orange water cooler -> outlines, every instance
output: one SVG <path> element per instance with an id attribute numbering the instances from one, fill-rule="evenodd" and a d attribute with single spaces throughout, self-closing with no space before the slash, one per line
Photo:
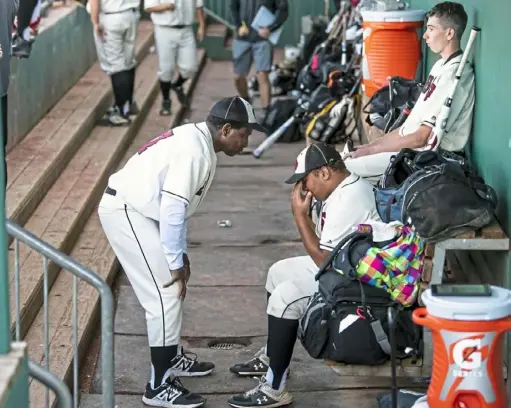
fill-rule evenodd
<path id="1" fill-rule="evenodd" d="M 399 76 L 415 80 L 420 69 L 419 64 L 421 60 L 421 30 L 424 24 L 425 10 L 419 10 L 411 9 L 399 11 L 362 11 L 364 33 L 363 38 L 363 57 L 362 61 L 363 81 L 363 86 L 366 96 L 371 97 L 376 90 L 387 83 L 387 76 Z"/>
<path id="2" fill-rule="evenodd" d="M 504 336 L 511 327 L 511 291 L 494 286 L 484 285 L 436 285 L 423 293 L 422 298 L 425 307 L 416 309 L 413 314 L 414 323 L 430 328 L 433 341 L 433 370 L 430 384 L 427 393 L 427 405 L 431 408 L 509 408 L 509 399 L 503 375 L 504 353 Z"/>

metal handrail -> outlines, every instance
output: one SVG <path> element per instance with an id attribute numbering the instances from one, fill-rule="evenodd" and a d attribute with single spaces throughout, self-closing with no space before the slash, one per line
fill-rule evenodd
<path id="1" fill-rule="evenodd" d="M 231 23 L 210 9 L 206 7 L 203 8 L 205 14 L 212 18 L 218 22 L 224 25 L 233 31 L 236 31 L 236 27 Z"/>
<path id="2" fill-rule="evenodd" d="M 114 358 L 113 325 L 114 302 L 111 288 L 99 275 L 77 262 L 69 256 L 64 254 L 51 245 L 43 241 L 32 233 L 26 230 L 8 218 L 6 224 L 7 233 L 14 238 L 15 260 L 15 279 L 16 327 L 16 336 L 18 341 L 20 336 L 19 328 L 20 310 L 19 305 L 20 301 L 19 288 L 19 240 L 43 256 L 44 302 L 44 338 L 46 369 L 49 372 L 49 343 L 48 292 L 49 294 L 47 258 L 65 270 L 73 273 L 73 327 L 74 365 L 73 375 L 74 379 L 74 407 L 77 408 L 78 396 L 78 351 L 77 306 L 77 278 L 82 279 L 98 290 L 101 301 L 101 366 L 102 376 L 103 406 L 107 408 L 115 407 L 114 386 Z M 48 407 L 49 394 L 46 394 L 46 404 Z"/>
<path id="3" fill-rule="evenodd" d="M 58 403 L 58 408 L 73 408 L 73 400 L 70 392 L 67 386 L 59 378 L 49 371 L 45 370 L 40 366 L 32 361 L 28 360 L 28 365 L 29 375 L 31 376 L 46 386 L 54 391 L 56 395 Z"/>

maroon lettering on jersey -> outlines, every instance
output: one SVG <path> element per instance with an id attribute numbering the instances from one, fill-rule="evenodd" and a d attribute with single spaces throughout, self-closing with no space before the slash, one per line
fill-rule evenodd
<path id="1" fill-rule="evenodd" d="M 428 100 L 429 99 L 436 88 L 436 84 L 434 82 L 436 78 L 435 76 L 429 75 L 426 81 L 422 90 L 422 94 L 424 94 L 424 101 Z"/>
<path id="2" fill-rule="evenodd" d="M 138 154 L 140 154 L 147 150 L 150 147 L 154 145 L 160 141 L 168 138 L 172 136 L 174 134 L 173 133 L 172 129 L 170 129 L 149 142 L 145 144 L 138 150 Z"/>
<path id="3" fill-rule="evenodd" d="M 320 225 L 321 227 L 321 231 L 323 230 L 326 218 L 326 212 L 322 212 L 321 215 Z"/>

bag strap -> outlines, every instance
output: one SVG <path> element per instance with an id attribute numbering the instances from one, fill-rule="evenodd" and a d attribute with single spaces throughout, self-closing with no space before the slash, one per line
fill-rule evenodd
<path id="1" fill-rule="evenodd" d="M 370 322 L 371 328 L 374 334 L 377 341 L 384 353 L 390 356 L 391 354 L 391 345 L 389 341 L 388 337 L 383 328 L 380 319 L 374 319 L 370 313 L 368 313 L 365 293 L 362 282 L 358 280 L 360 288 L 362 308 L 366 317 L 371 317 L 372 321 Z"/>

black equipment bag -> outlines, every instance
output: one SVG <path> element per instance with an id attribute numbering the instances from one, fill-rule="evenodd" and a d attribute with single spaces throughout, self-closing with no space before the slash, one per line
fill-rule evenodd
<path id="1" fill-rule="evenodd" d="M 398 309 L 397 340 L 399 357 L 410 355 L 404 352 L 407 347 L 412 349 L 414 354 L 418 354 L 420 338 L 420 331 L 412 321 L 410 308 L 405 309 L 391 301 L 389 294 L 385 290 L 364 284 L 357 279 L 353 279 L 354 269 L 358 261 L 373 243 L 371 235 L 356 232 L 343 239 L 321 267 L 316 277 L 319 282 L 319 290 L 310 300 L 305 314 L 299 323 L 299 337 L 304 347 L 313 358 L 323 358 L 338 362 L 350 364 L 379 365 L 388 360 L 391 352 L 388 334 L 387 311 L 389 307 Z"/>
<path id="2" fill-rule="evenodd" d="M 375 198 L 378 211 L 384 222 L 399 221 L 413 226 L 420 238 L 426 242 L 438 242 L 454 236 L 486 226 L 492 221 L 497 204 L 497 196 L 495 190 L 487 184 L 466 164 L 442 157 L 439 153 L 431 151 L 415 152 L 405 148 L 391 162 L 380 184 L 386 187 L 375 187 Z"/>
<path id="3" fill-rule="evenodd" d="M 269 107 L 263 122 L 263 126 L 265 126 L 268 131 L 268 135 L 270 135 L 281 127 L 294 113 L 297 107 L 297 99 L 293 98 L 283 98 L 274 100 Z M 292 143 L 301 140 L 302 136 L 299 130 L 298 124 L 295 121 L 279 139 L 276 143 Z"/>

